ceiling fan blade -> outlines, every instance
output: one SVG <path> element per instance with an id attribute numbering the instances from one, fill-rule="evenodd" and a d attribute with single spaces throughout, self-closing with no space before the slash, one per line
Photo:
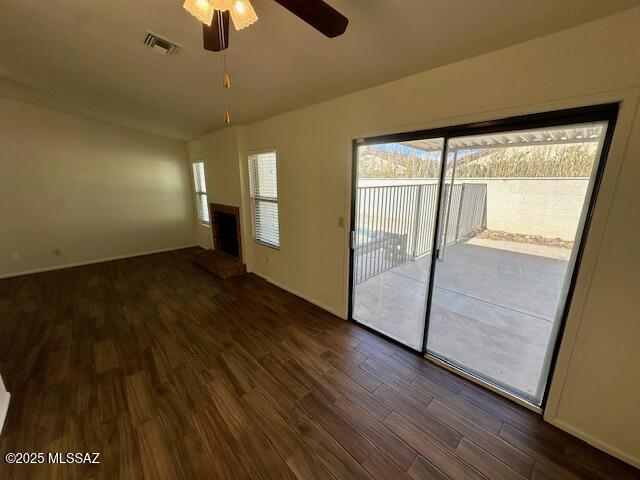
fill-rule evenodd
<path id="1" fill-rule="evenodd" d="M 204 48 L 207 50 L 217 52 L 228 48 L 229 44 L 229 24 L 230 12 L 216 10 L 213 16 L 213 20 L 211 26 L 203 24 L 203 32 Z"/>
<path id="2" fill-rule="evenodd" d="M 332 38 L 341 35 L 346 30 L 349 20 L 344 16 L 328 4 L 321 0 L 274 0 L 279 4 L 328 37 Z"/>

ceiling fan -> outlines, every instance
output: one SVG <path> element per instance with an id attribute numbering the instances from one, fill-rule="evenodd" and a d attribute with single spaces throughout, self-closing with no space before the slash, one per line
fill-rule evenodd
<path id="1" fill-rule="evenodd" d="M 254 23 L 258 18 L 249 0 L 186 0 L 183 7 L 197 18 L 203 22 L 203 31 L 204 49 L 217 52 L 224 50 L 229 47 L 229 28 L 230 16 L 236 29 L 240 30 Z M 279 4 L 329 38 L 337 37 L 346 31 L 348 23 L 347 18 L 322 0 L 274 0 Z"/>
<path id="2" fill-rule="evenodd" d="M 221 53 L 223 79 L 222 85 L 225 90 L 230 88 L 231 83 L 227 69 L 225 51 L 229 46 L 229 24 L 231 19 L 236 30 L 240 30 L 254 23 L 259 19 L 249 0 L 185 0 L 182 7 L 203 23 L 203 31 L 204 49 Z M 332 38 L 340 35 L 345 32 L 348 24 L 348 19 L 322 0 L 274 0 L 279 4 L 328 37 Z M 230 124 L 230 114 L 225 102 L 224 119 L 225 124 Z"/>

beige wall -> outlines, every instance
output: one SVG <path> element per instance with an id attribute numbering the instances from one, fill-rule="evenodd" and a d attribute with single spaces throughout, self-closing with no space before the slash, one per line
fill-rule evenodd
<path id="1" fill-rule="evenodd" d="M 637 213 L 640 209 L 640 126 L 635 126 L 633 141 L 626 151 L 633 123 L 640 121 L 636 116 L 640 78 L 640 63 L 636 60 L 640 44 L 640 7 L 589 24 L 288 113 L 240 128 L 239 167 L 232 155 L 221 170 L 209 164 L 209 176 L 225 175 L 225 188 L 238 179 L 237 167 L 243 183 L 233 191 L 244 191 L 243 205 L 249 205 L 246 193 L 246 150 L 278 147 L 281 245 L 279 252 L 248 240 L 248 268 L 340 315 L 347 315 L 348 231 L 338 226 L 338 217 L 349 218 L 350 206 L 351 141 L 357 137 L 450 125 L 570 107 L 620 101 L 621 111 L 569 317 L 545 418 L 555 424 L 640 467 L 640 356 L 636 344 L 640 334 L 638 294 L 640 290 L 640 223 Z M 245 215 L 245 233 L 252 229 Z"/>
<path id="2" fill-rule="evenodd" d="M 559 238 L 569 241 L 574 241 L 584 203 L 588 185 L 588 179 L 555 178 L 508 178 L 502 179 L 489 178 L 485 179 L 458 179 L 462 183 L 481 183 L 487 185 L 487 229 L 527 235 L 537 235 L 548 238 Z"/>
<path id="3" fill-rule="evenodd" d="M 192 245 L 194 224 L 193 201 L 185 144 L 175 141 L 10 100 L 0 99 L 0 277 L 8 275 Z M 54 249 L 60 249 L 60 255 L 53 254 Z"/>
<path id="4" fill-rule="evenodd" d="M 558 373 L 554 379 L 548 415 L 556 424 L 594 444 L 608 446 L 611 452 L 640 467 L 640 205 L 640 190 L 637 185 L 640 180 L 640 115 L 636 115 L 611 204 L 599 204 L 592 229 L 605 230 L 599 245 L 590 238 L 588 244 L 588 275 L 581 269 L 580 286 L 577 290 L 560 355 Z"/>

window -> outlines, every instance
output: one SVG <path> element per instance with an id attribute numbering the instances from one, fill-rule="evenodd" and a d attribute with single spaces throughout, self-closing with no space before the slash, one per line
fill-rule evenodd
<path id="1" fill-rule="evenodd" d="M 192 163 L 196 203 L 196 207 L 198 218 L 201 222 L 208 224 L 210 220 L 209 215 L 208 202 L 207 198 L 206 183 L 204 163 L 203 161 L 200 161 Z"/>
<path id="2" fill-rule="evenodd" d="M 279 233 L 279 225 L 277 179 L 276 152 L 273 150 L 249 155 L 249 174 L 254 233 L 255 240 L 259 242 L 278 249 L 280 244 Z"/>

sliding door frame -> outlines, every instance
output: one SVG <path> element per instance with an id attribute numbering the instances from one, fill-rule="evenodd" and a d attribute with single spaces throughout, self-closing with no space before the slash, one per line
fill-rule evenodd
<path id="1" fill-rule="evenodd" d="M 348 319 L 360 326 L 408 350 L 425 355 L 427 359 L 440 364 L 496 392 L 528 407 L 540 412 L 545 408 L 548 398 L 550 386 L 555 370 L 558 354 L 573 296 L 583 254 L 604 172 L 619 111 L 619 103 L 607 103 L 592 106 L 572 108 L 444 127 L 355 139 L 352 143 L 352 172 L 350 233 L 349 238 Z M 427 345 L 438 245 L 442 227 L 440 219 L 444 188 L 449 141 L 451 137 L 456 137 L 535 129 L 593 122 L 606 121 L 607 127 L 601 150 L 592 190 L 588 203 L 587 210 L 572 271 L 567 273 L 571 276 L 557 333 L 553 340 L 554 346 L 541 407 L 534 406 L 480 377 L 427 352 Z M 443 138 L 444 142 L 440 168 L 440 173 L 429 277 L 427 289 L 425 318 L 421 350 L 414 349 L 374 329 L 359 322 L 353 318 L 354 280 L 354 247 L 356 223 L 356 202 L 358 175 L 358 147 L 362 146 L 427 139 Z"/>

